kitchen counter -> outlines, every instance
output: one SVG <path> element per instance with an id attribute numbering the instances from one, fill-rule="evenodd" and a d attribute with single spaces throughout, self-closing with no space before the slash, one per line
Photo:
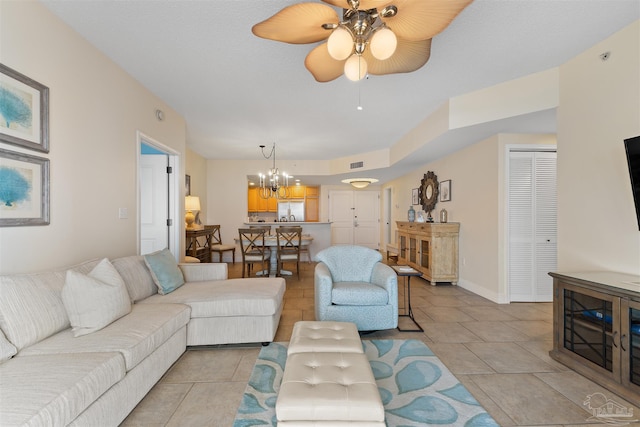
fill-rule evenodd
<path id="1" fill-rule="evenodd" d="M 311 260 L 320 251 L 330 246 L 331 246 L 331 222 L 314 222 L 293 221 L 289 222 L 245 222 L 244 225 L 249 226 L 271 226 L 271 233 L 275 234 L 275 228 L 281 226 L 302 226 L 302 232 L 313 237 L 313 241 L 309 246 Z"/>

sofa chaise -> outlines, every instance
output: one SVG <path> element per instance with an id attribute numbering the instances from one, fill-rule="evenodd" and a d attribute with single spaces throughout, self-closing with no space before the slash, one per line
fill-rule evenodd
<path id="1" fill-rule="evenodd" d="M 157 277 L 142 256 L 132 256 L 111 260 L 94 260 L 66 269 L 34 274 L 0 276 L 0 426 L 117 426 L 189 346 L 273 341 L 283 307 L 285 283 L 283 278 L 227 279 L 227 264 L 180 264 L 178 269 L 185 283 L 165 295 L 155 281 Z M 125 306 L 125 314 L 102 327 L 83 329 L 76 325 L 78 317 L 89 316 L 93 322 L 97 313 L 110 306 L 117 292 L 121 292 L 117 306 Z M 90 285 L 79 288 L 81 294 L 91 288 L 97 270 L 107 282 L 98 282 L 96 294 L 84 300 L 68 296 L 71 279 L 78 277 Z"/>

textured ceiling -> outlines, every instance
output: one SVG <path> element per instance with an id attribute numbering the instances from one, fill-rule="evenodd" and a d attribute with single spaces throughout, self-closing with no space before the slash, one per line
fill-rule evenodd
<path id="1" fill-rule="evenodd" d="M 207 158 L 228 159 L 263 159 L 258 146 L 277 143 L 278 158 L 299 160 L 332 159 L 390 147 L 449 98 L 501 82 L 558 66 L 632 22 L 640 18 L 640 0 L 477 0 L 461 13 L 447 29 L 433 39 L 431 59 L 424 67 L 412 73 L 371 77 L 359 83 L 350 82 L 343 77 L 328 83 L 317 83 L 304 66 L 304 57 L 315 45 L 292 45 L 258 38 L 252 35 L 250 27 L 296 1 L 272 0 L 163 0 L 159 1 L 41 0 L 47 7 L 154 93 L 185 117 L 188 131 L 188 147 Z M 529 131 L 554 132 L 555 122 L 551 114 L 542 120 L 522 125 Z M 460 134 L 468 144 L 473 136 Z M 507 127 L 512 131 L 520 129 L 513 123 Z M 483 129 L 488 133 L 501 129 Z M 364 110 L 356 111 L 360 102 Z M 413 158 L 418 165 L 422 159 Z"/>

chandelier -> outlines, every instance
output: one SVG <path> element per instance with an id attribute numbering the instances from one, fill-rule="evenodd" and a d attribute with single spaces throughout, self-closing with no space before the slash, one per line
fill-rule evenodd
<path id="1" fill-rule="evenodd" d="M 253 26 L 252 31 L 257 37 L 295 44 L 304 44 L 327 40 L 313 49 L 305 58 L 305 66 L 318 82 L 329 82 L 343 74 L 352 81 L 362 80 L 367 74 L 379 75 L 412 72 L 426 64 L 430 57 L 432 37 L 443 31 L 460 12 L 474 0 L 321 0 L 330 5 L 343 8 L 341 20 L 334 8 L 320 3 L 301 3 L 286 7 L 268 19 Z"/>
<path id="2" fill-rule="evenodd" d="M 286 172 L 280 173 L 278 168 L 276 166 L 276 146 L 274 142 L 270 155 L 266 155 L 264 150 L 266 146 L 260 145 L 263 156 L 267 159 L 273 158 L 273 167 L 269 170 L 267 174 L 259 173 L 259 194 L 261 198 L 266 199 L 270 198 L 285 199 L 289 197 L 288 180 L 290 176 Z"/>

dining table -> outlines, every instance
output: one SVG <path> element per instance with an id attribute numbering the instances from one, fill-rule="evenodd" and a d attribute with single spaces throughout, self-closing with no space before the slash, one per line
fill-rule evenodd
<path id="1" fill-rule="evenodd" d="M 277 246 L 278 244 L 276 235 L 265 235 L 264 245 L 270 249 L 270 254 L 269 271 L 265 270 L 256 272 L 256 276 L 263 276 L 268 275 L 274 278 L 277 274 Z M 311 244 L 313 240 L 312 236 L 303 234 L 301 237 L 301 246 L 307 246 Z M 280 275 L 288 276 L 293 274 L 290 270 L 280 269 Z M 262 242 L 259 241 L 254 241 L 254 245 Z M 236 238 L 236 243 L 239 243 L 240 238 Z"/>

